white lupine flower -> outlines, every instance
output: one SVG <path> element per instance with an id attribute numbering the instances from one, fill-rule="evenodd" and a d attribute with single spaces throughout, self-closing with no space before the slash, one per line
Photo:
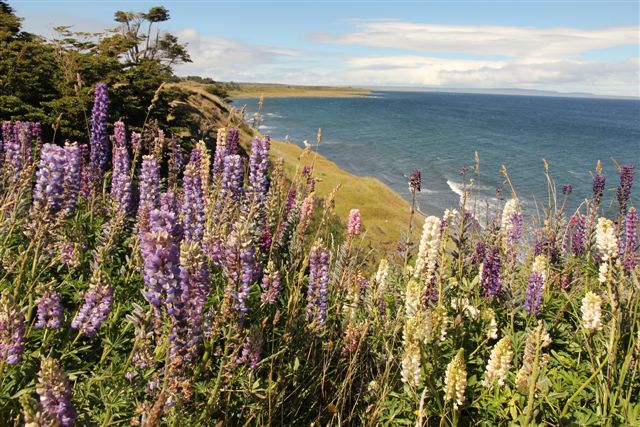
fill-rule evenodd
<path id="1" fill-rule="evenodd" d="M 596 228 L 596 245 L 598 249 L 602 254 L 602 261 L 605 262 L 618 256 L 618 244 L 616 236 L 614 222 L 607 218 L 601 217 L 598 220 Z"/>
<path id="2" fill-rule="evenodd" d="M 520 205 L 518 199 L 512 198 L 506 202 L 503 211 L 501 221 L 501 230 L 504 234 L 506 236 L 513 226 L 511 219 L 513 214 L 513 213 L 521 211 Z"/>
<path id="3" fill-rule="evenodd" d="M 490 389 L 493 387 L 493 383 L 497 380 L 499 387 L 503 386 L 509 372 L 509 366 L 511 363 L 511 359 L 513 356 L 513 351 L 511 351 L 511 342 L 509 341 L 509 337 L 504 337 L 493 347 L 485 372 L 485 377 L 481 384 Z"/>
<path id="4" fill-rule="evenodd" d="M 403 330 L 403 344 L 404 352 L 402 360 L 402 372 L 401 370 L 402 381 L 415 387 L 419 387 L 421 378 L 420 357 L 420 342 L 423 341 L 426 330 L 429 326 L 424 317 L 424 312 L 420 311 L 414 316 L 406 320 Z"/>
<path id="5" fill-rule="evenodd" d="M 389 265 L 388 260 L 383 258 L 380 261 L 378 269 L 375 278 L 377 285 L 380 290 L 384 289 L 389 270 Z"/>
<path id="6" fill-rule="evenodd" d="M 487 338 L 490 339 L 497 339 L 498 337 L 498 327 L 497 322 L 495 317 L 495 313 L 491 309 L 491 315 L 490 320 L 489 327 L 487 331 Z"/>
<path id="7" fill-rule="evenodd" d="M 458 409 L 464 402 L 465 398 L 464 394 L 465 392 L 467 379 L 466 366 L 464 358 L 464 350 L 460 349 L 454 358 L 447 367 L 445 378 L 445 402 L 453 401 L 454 409 Z"/>
<path id="8" fill-rule="evenodd" d="M 600 264 L 599 269 L 598 281 L 603 284 L 607 281 L 608 273 L 608 263 L 604 262 Z"/>
<path id="9" fill-rule="evenodd" d="M 419 283 L 419 282 L 413 279 L 410 279 L 407 284 L 405 296 L 405 314 L 407 318 L 411 318 L 415 315 L 422 305 L 422 297 L 423 287 Z"/>
<path id="10" fill-rule="evenodd" d="M 414 277 L 418 277 L 424 272 L 425 268 L 429 270 L 433 269 L 438 256 L 440 237 L 440 220 L 434 216 L 429 216 L 426 219 L 424 224 L 414 271 L 413 270 Z"/>
<path id="11" fill-rule="evenodd" d="M 602 329 L 601 318 L 601 306 L 602 300 L 600 296 L 590 291 L 585 296 L 582 301 L 582 305 L 581 307 L 583 327 L 590 332 L 593 332 Z"/>
<path id="12" fill-rule="evenodd" d="M 547 276 L 547 271 L 548 263 L 547 258 L 543 255 L 537 255 L 534 260 L 532 267 L 532 272 L 537 273 L 539 273 L 542 277 L 544 282 L 546 282 Z"/>
<path id="13" fill-rule="evenodd" d="M 403 358 L 401 363 L 402 365 L 401 376 L 403 382 L 414 387 L 419 387 L 421 382 L 420 352 L 418 344 L 412 343 L 411 344 L 405 345 Z"/>
<path id="14" fill-rule="evenodd" d="M 454 220 L 458 217 L 459 213 L 456 209 L 446 209 L 444 212 L 443 216 L 443 220 L 448 224 L 450 224 L 452 220 Z"/>
<path id="15" fill-rule="evenodd" d="M 461 298 L 452 298 L 451 302 L 451 306 L 454 311 L 461 311 L 467 316 L 473 318 L 471 319 L 476 319 L 481 312 L 474 306 L 470 305 L 469 300 L 466 296 Z"/>
<path id="16" fill-rule="evenodd" d="M 491 353 L 487 366 L 486 365 L 485 377 L 482 383 L 485 387 L 491 389 L 496 379 L 499 386 L 503 386 L 505 382 L 513 355 L 511 348 L 509 337 L 503 337 L 494 347 Z"/>

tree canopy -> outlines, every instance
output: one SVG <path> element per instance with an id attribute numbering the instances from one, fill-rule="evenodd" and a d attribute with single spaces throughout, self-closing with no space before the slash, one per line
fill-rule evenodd
<path id="1" fill-rule="evenodd" d="M 191 61 L 186 46 L 180 43 L 176 36 L 163 30 L 160 25 L 170 19 L 170 12 L 163 6 L 152 7 L 146 12 L 116 11 L 114 15 L 116 27 L 92 33 L 78 32 L 69 27 L 57 27 L 55 37 L 48 39 L 22 31 L 21 20 L 7 2 L 0 0 L 0 103 L 1 119 L 19 119 L 37 120 L 44 124 L 45 135 L 55 135 L 59 139 L 82 139 L 88 136 L 78 129 L 77 123 L 85 123 L 90 110 L 93 88 L 97 82 L 106 82 L 110 88 L 111 112 L 113 120 L 123 118 L 133 127 L 141 127 L 143 123 L 155 120 L 168 129 L 185 126 L 177 116 L 168 121 L 170 102 L 181 95 L 178 90 L 160 91 L 164 83 L 177 80 L 172 69 L 174 65 Z"/>

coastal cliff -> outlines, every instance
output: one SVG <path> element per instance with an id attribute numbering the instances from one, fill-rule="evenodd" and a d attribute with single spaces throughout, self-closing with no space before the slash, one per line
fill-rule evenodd
<path id="1" fill-rule="evenodd" d="M 294 177 L 296 170 L 313 165 L 314 173 L 317 182 L 315 195 L 324 200 L 338 187 L 335 199 L 335 212 L 341 221 L 346 221 L 350 209 L 358 207 L 361 211 L 366 232 L 364 241 L 378 252 L 387 253 L 395 250 L 403 235 L 407 231 L 409 215 L 411 208 L 410 204 L 378 179 L 371 177 L 354 175 L 340 168 L 334 163 L 316 152 L 317 146 L 306 150 L 295 144 L 282 141 L 272 140 L 271 157 L 284 159 L 286 176 L 290 179 Z M 166 89 L 178 89 L 184 92 L 181 100 L 174 103 L 174 109 L 183 111 L 189 108 L 198 128 L 192 137 L 215 138 L 215 129 L 225 126 L 237 126 L 240 130 L 240 138 L 242 147 L 248 150 L 252 138 L 261 134 L 245 122 L 239 109 L 206 90 L 206 86 L 191 82 L 166 84 Z M 417 212 L 413 235 L 416 237 L 424 218 Z M 323 96 L 324 90 L 315 95 L 303 88 L 304 96 Z M 292 87 L 288 87 L 288 91 L 293 91 Z M 346 90 L 344 96 L 350 92 Z"/>

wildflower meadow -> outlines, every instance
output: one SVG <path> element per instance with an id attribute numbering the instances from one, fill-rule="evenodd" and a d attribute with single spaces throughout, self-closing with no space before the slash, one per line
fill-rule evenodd
<path id="1" fill-rule="evenodd" d="M 460 205 L 438 217 L 407 212 L 406 239 L 391 253 L 376 252 L 366 241 L 367 220 L 354 205 L 348 217 L 335 220 L 332 197 L 316 196 L 313 163 L 287 175 L 282 161 L 269 155 L 270 139 L 261 135 L 243 141 L 237 127 L 218 128 L 215 148 L 166 135 L 160 128 L 134 133 L 121 121 L 110 121 L 108 86 L 96 85 L 86 144 L 71 142 L 59 146 L 44 140 L 39 123 L 3 121 L 0 190 L 0 418 L 2 425 L 52 426 L 101 425 L 639 425 L 640 359 L 638 213 L 630 201 L 635 169 L 630 165 L 619 166 L 619 176 L 604 176 L 598 166 L 593 175 L 593 198 L 583 201 L 575 212 L 565 212 L 565 201 L 572 196 L 570 184 L 557 189 L 548 173 L 550 199 L 537 220 L 523 212 L 515 188 L 495 213 L 480 221 L 474 209 L 473 167 L 465 171 L 465 190 Z M 418 170 L 411 173 L 408 184 L 414 196 L 424 185 Z M 615 205 L 615 217 L 603 217 L 603 205 Z M 419 240 L 413 243 L 411 228 L 422 227 Z"/>

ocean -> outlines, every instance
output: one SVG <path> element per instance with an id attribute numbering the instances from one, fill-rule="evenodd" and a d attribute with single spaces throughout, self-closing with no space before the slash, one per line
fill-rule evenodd
<path id="1" fill-rule="evenodd" d="M 260 130 L 275 139 L 289 141 L 303 146 L 303 141 L 315 143 L 318 128 L 322 128 L 323 138 L 318 152 L 351 173 L 376 177 L 410 201 L 407 178 L 413 169 L 421 170 L 423 190 L 416 199 L 422 213 L 440 215 L 445 209 L 458 207 L 462 190 L 461 169 L 473 165 L 476 150 L 480 158 L 480 175 L 467 174 L 475 180 L 476 193 L 473 202 L 479 217 L 499 206 L 496 190 L 502 188 L 502 198 L 510 198 L 510 191 L 500 173 L 501 165 L 506 166 L 513 185 L 528 214 L 535 215 L 549 199 L 543 163 L 545 158 L 556 187 L 558 204 L 565 203 L 567 210 L 575 210 L 584 199 L 591 196 L 591 175 L 600 159 L 607 179 L 605 200 L 610 210 L 615 209 L 615 189 L 620 179 L 614 163 L 636 165 L 636 181 L 632 200 L 637 207 L 640 201 L 640 100 L 548 97 L 428 92 L 374 92 L 372 96 L 357 98 L 266 98 L 262 111 L 263 118 Z M 237 108 L 247 105 L 248 119 L 257 109 L 258 99 L 239 98 L 232 101 Z M 574 190 L 565 200 L 561 188 L 568 183 Z"/>

